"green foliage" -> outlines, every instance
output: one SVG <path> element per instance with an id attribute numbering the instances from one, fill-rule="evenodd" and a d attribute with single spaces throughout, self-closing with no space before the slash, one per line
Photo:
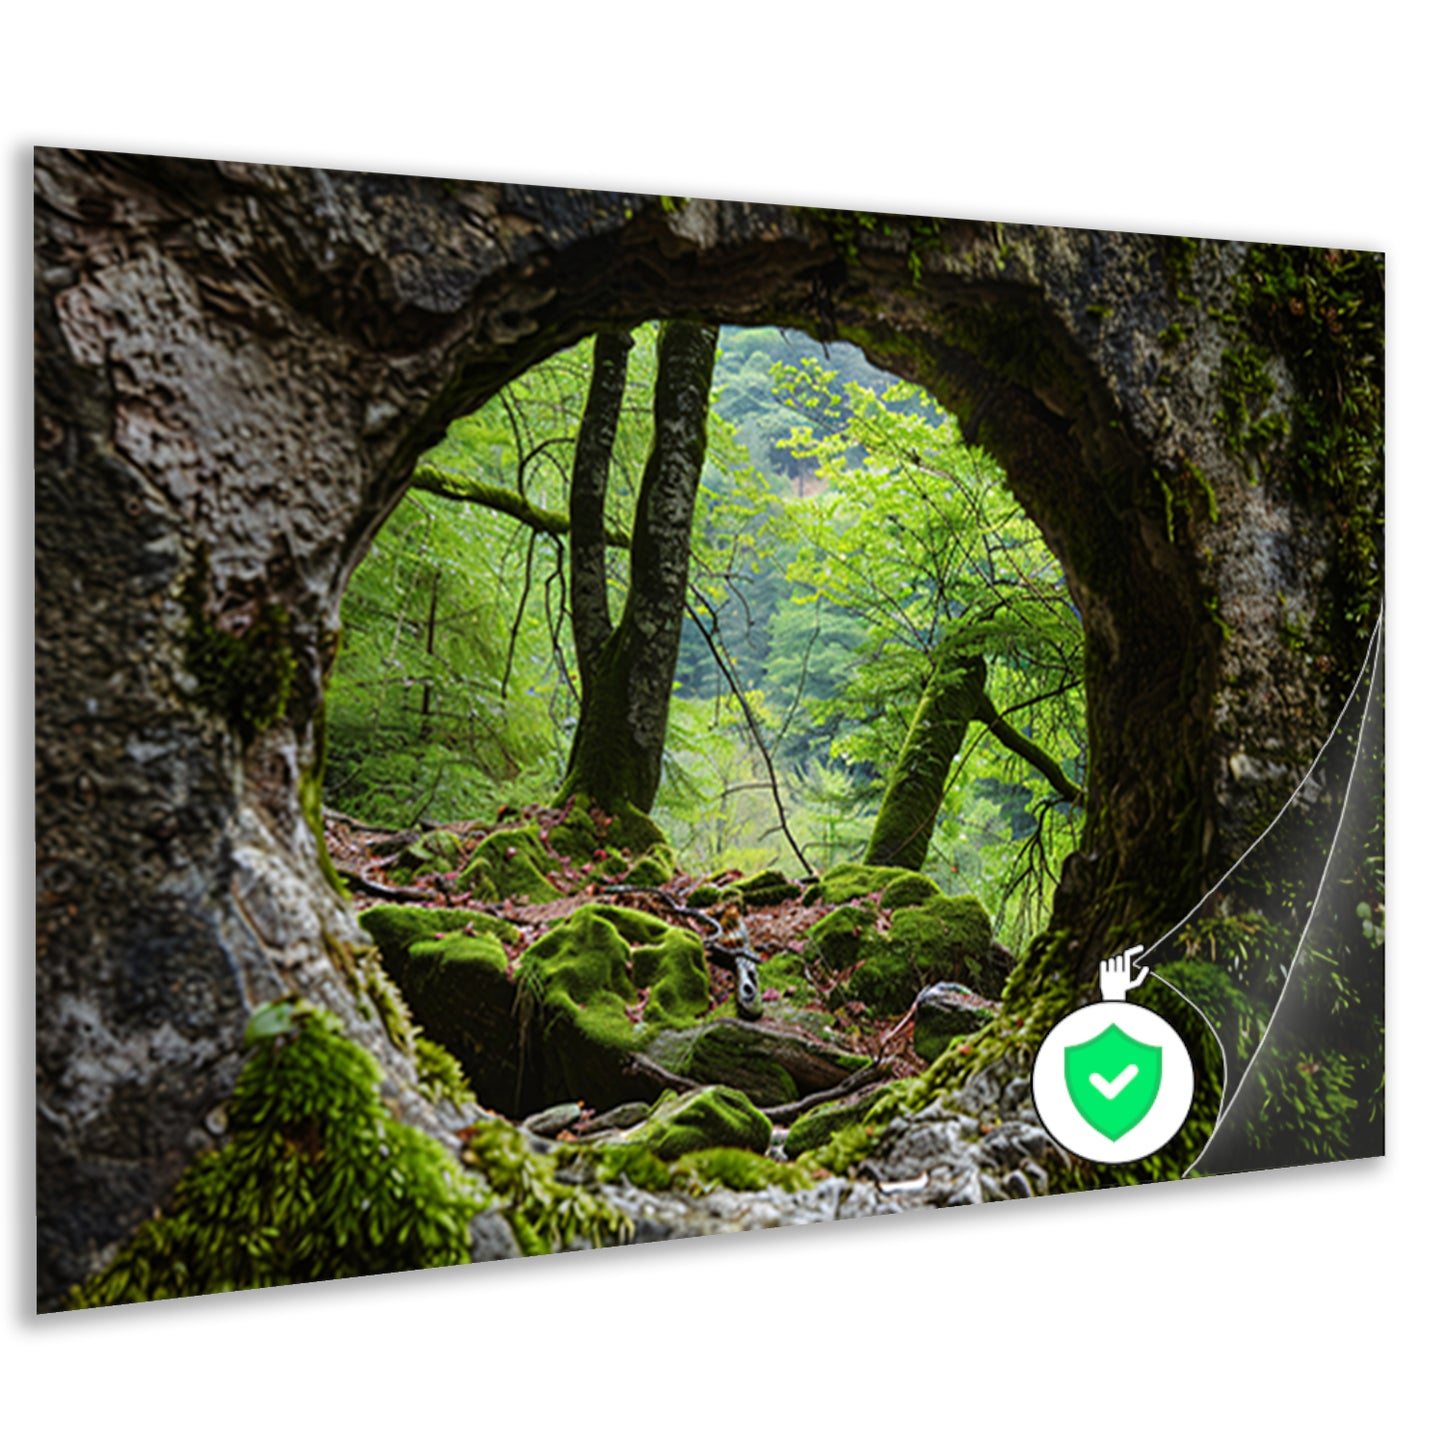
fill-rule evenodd
<path id="1" fill-rule="evenodd" d="M 446 1100 L 460 1108 L 476 1106 L 476 1098 L 457 1059 L 441 1045 L 424 1036 L 418 1036 L 415 1042 L 415 1059 L 420 1093 L 434 1101 Z"/>
<path id="2" fill-rule="evenodd" d="M 228 1108 L 229 1140 L 190 1164 L 163 1213 L 142 1225 L 107 1267 L 71 1293 L 72 1308 L 110 1304 L 462 1263 L 469 1258 L 468 1223 L 484 1204 L 484 1191 L 465 1176 L 441 1145 L 393 1118 L 380 1096 L 381 1069 L 366 1051 L 343 1036 L 338 1020 L 324 1010 L 299 1002 L 268 1006 L 253 1017 L 247 1039 L 251 1050 Z"/>
<path id="3" fill-rule="evenodd" d="M 576 1242 L 586 1242 L 596 1247 L 629 1241 L 633 1231 L 632 1222 L 595 1193 L 581 1186 L 560 1181 L 557 1177 L 557 1159 L 532 1152 L 521 1132 L 501 1119 L 486 1119 L 468 1129 L 462 1151 L 462 1162 L 484 1178 L 493 1203 L 503 1212 L 524 1255 L 537 1255 L 562 1249 Z"/>

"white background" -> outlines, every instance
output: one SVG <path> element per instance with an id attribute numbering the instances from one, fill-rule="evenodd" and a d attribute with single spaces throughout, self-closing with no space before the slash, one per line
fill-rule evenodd
<path id="1" fill-rule="evenodd" d="M 13 471 L 4 501 L 11 540 L 3 661 L 15 693 L 5 719 L 12 764 L 0 806 L 14 844 L 4 869 L 14 954 L 5 960 L 7 1188 L 3 1189 L 5 1431 L 11 1439 L 403 1438 L 452 1427 L 486 1440 L 517 1432 L 748 1439 L 797 1432 L 847 1438 L 1120 1436 L 1323 1440 L 1439 1428 L 1425 1395 L 1439 1368 L 1441 953 L 1436 866 L 1437 713 L 1442 367 L 1439 54 L 1419 6 L 1313 4 L 886 6 L 512 4 L 504 21 L 482 5 L 303 6 L 137 3 L 13 8 L 4 20 L 6 408 Z M 300 1289 L 34 1320 L 30 690 L 29 147 L 37 142 L 1132 229 L 1382 248 L 1389 252 L 1391 663 L 1390 1157 L 1385 1161 L 965 1211 Z"/>

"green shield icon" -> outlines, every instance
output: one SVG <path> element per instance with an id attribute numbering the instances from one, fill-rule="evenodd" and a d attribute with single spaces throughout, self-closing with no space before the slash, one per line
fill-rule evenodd
<path id="1" fill-rule="evenodd" d="M 1112 1022 L 1099 1034 L 1088 1042 L 1064 1048 L 1065 1083 L 1070 1097 L 1083 1119 L 1111 1141 L 1116 1141 L 1142 1121 L 1158 1097 L 1162 1081 L 1162 1047 L 1140 1043 Z"/>

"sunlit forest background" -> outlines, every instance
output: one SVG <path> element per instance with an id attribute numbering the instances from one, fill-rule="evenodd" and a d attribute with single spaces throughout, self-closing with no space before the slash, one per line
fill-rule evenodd
<path id="1" fill-rule="evenodd" d="M 988 663 L 988 692 L 998 713 L 1082 787 L 1087 767 L 1080 625 L 1057 562 L 1010 493 L 1007 476 L 924 391 L 873 367 L 858 349 L 768 328 L 724 328 L 716 357 L 705 465 L 693 522 L 690 583 L 659 793 L 652 814 L 693 874 L 780 867 L 798 877 L 862 855 L 892 761 L 897 759 L 941 640 L 960 637 Z M 400 829 L 482 819 L 550 797 L 563 777 L 578 710 L 578 674 L 568 620 L 566 533 L 540 530 L 494 508 L 413 488 L 380 533 L 344 596 L 341 645 L 327 696 L 326 806 L 359 821 Z M 994 917 L 997 938 L 1016 949 L 1042 924 L 1061 859 L 1077 845 L 1083 811 L 983 726 L 972 727 L 954 764 L 924 869 L 949 893 L 975 893 Z M 566 518 L 573 453 L 592 368 L 590 341 L 535 367 L 476 414 L 456 422 L 426 463 L 526 499 L 534 513 Z M 651 440 L 657 327 L 638 330 L 608 481 L 608 524 L 625 538 Z M 629 552 L 618 545 L 608 551 L 609 585 L 626 596 Z"/>

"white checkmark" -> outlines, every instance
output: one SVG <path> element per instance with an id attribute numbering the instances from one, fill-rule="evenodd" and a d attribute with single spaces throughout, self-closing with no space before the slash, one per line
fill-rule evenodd
<path id="1" fill-rule="evenodd" d="M 1137 1075 L 1139 1071 L 1137 1064 L 1130 1064 L 1111 1082 L 1106 1080 L 1097 1072 L 1090 1074 L 1090 1082 L 1106 1099 L 1113 1100 Z"/>

